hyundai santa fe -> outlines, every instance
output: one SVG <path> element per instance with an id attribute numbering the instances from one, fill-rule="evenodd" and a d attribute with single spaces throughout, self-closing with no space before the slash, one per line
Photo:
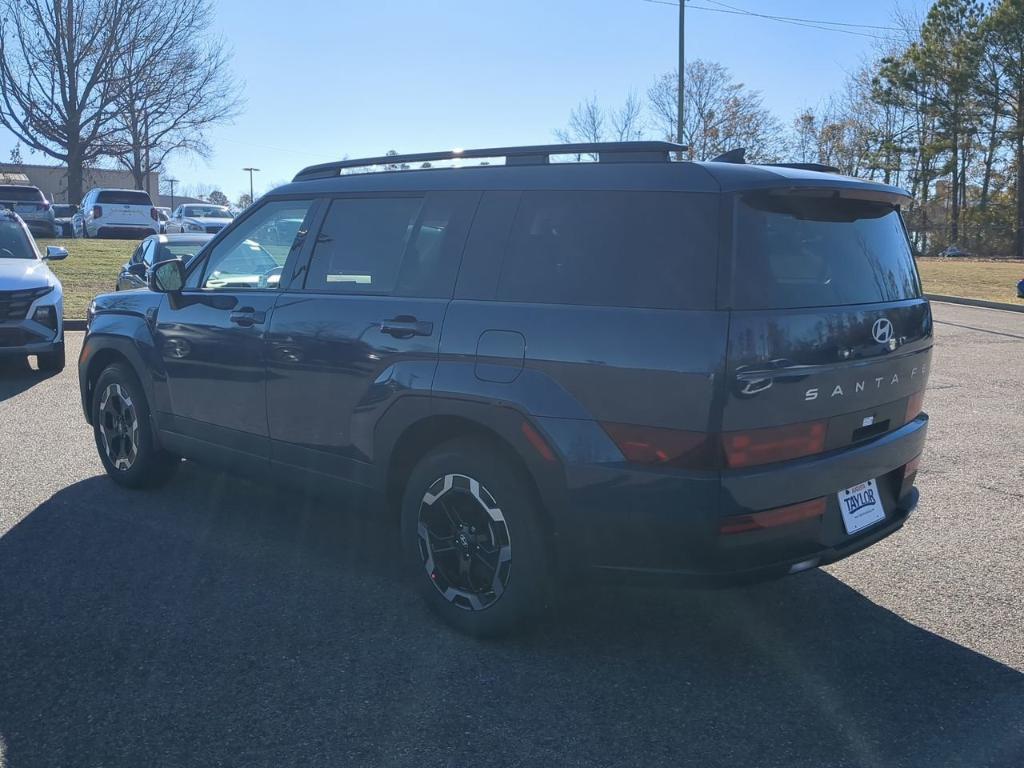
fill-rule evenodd
<path id="1" fill-rule="evenodd" d="M 558 579 L 592 572 L 694 583 L 730 583 L 795 573 L 844 558 L 896 532 L 917 504 L 915 477 L 928 427 L 922 404 L 932 349 L 933 326 L 900 212 L 908 194 L 897 188 L 845 177 L 818 166 L 671 161 L 675 144 L 646 142 L 480 150 L 343 161 L 307 168 L 240 215 L 186 266 L 176 259 L 153 265 L 147 290 L 96 297 L 79 363 L 82 403 L 106 471 L 121 485 L 158 485 L 187 457 L 318 492 L 373 488 L 400 522 L 395 544 L 427 602 L 451 624 L 475 635 L 506 632 L 538 615 Z M 361 172 L 397 162 L 434 164 L 430 169 Z M 591 153 L 598 162 L 557 163 L 553 154 Z"/>

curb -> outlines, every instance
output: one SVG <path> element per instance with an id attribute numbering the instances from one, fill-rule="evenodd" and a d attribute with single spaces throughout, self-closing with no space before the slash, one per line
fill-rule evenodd
<path id="1" fill-rule="evenodd" d="M 960 297 L 926 293 L 925 297 L 930 300 L 963 305 L 994 309 L 1024 313 L 1024 305 L 1012 304 Z"/>

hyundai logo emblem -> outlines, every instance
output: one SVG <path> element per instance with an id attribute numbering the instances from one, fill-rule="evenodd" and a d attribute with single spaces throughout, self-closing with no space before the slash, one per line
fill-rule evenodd
<path id="1" fill-rule="evenodd" d="M 872 334 L 875 341 L 881 344 L 889 344 L 893 339 L 894 332 L 892 322 L 887 318 L 883 317 L 876 320 L 872 327 Z"/>

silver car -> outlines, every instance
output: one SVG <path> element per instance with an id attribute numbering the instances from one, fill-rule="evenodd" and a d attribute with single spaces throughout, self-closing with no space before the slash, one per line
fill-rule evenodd
<path id="1" fill-rule="evenodd" d="M 167 234 L 180 233 L 201 233 L 216 234 L 233 220 L 234 215 L 228 207 L 213 204 L 195 203 L 189 203 L 178 206 L 165 227 Z"/>
<path id="2" fill-rule="evenodd" d="M 53 208 L 40 189 L 34 186 L 22 185 L 0 185 L 0 207 L 17 213 L 33 235 L 50 238 L 58 236 Z"/>

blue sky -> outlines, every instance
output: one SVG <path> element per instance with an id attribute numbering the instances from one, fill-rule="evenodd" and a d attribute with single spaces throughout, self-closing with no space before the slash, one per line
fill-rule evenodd
<path id="1" fill-rule="evenodd" d="M 642 0 L 354 0 L 216 1 L 218 31 L 234 50 L 234 70 L 244 83 L 245 111 L 233 125 L 211 131 L 212 160 L 172 159 L 169 170 L 185 184 L 204 183 L 219 187 L 234 199 L 249 186 L 241 167 L 257 165 L 256 192 L 288 179 L 304 165 L 338 158 L 450 148 L 552 142 L 554 129 L 565 124 L 573 104 L 594 94 L 606 106 L 617 106 L 632 88 L 642 95 L 657 74 L 675 68 L 677 8 Z M 686 57 L 716 60 L 728 67 L 737 80 L 762 93 L 765 102 L 786 124 L 801 107 L 821 104 L 872 50 L 873 39 L 696 8 L 717 5 L 711 0 L 688 0 Z M 855 3 L 815 0 L 721 0 L 728 5 L 761 13 L 885 26 L 891 24 L 896 0 L 860 0 Z M 14 140 L 6 132 L 0 140 L 0 155 L 5 159 Z M 928 0 L 899 0 L 904 9 L 927 8 Z M 26 155 L 27 162 L 46 162 L 37 155 Z"/>

